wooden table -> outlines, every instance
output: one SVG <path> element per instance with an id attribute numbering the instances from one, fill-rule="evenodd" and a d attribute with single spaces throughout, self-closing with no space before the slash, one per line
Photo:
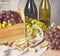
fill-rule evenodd
<path id="1" fill-rule="evenodd" d="M 60 56 L 60 50 L 52 50 L 48 49 L 42 56 Z"/>

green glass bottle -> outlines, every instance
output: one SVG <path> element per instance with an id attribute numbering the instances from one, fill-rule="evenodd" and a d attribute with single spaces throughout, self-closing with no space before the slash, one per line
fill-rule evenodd
<path id="1" fill-rule="evenodd" d="M 50 0 L 41 0 L 41 3 L 39 7 L 39 20 L 45 23 L 47 27 L 50 25 L 50 19 L 51 11 L 51 7 L 49 1 Z"/>

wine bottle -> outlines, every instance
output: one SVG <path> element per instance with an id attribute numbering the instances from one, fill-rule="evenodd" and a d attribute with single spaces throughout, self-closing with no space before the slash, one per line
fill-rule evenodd
<path id="1" fill-rule="evenodd" d="M 37 10 L 36 6 L 34 2 L 34 0 L 27 0 L 27 1 L 24 11 L 25 16 L 28 16 L 30 18 L 37 19 Z"/>
<path id="2" fill-rule="evenodd" d="M 39 20 L 43 22 L 44 22 L 47 27 L 50 25 L 50 19 L 51 11 L 51 7 L 49 1 L 50 0 L 41 0 L 41 3 L 39 7 Z"/>

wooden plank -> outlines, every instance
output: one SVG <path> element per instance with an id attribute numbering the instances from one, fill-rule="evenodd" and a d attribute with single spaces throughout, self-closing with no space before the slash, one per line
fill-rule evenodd
<path id="1" fill-rule="evenodd" d="M 20 24 L 16 24 L 12 26 L 3 28 L 4 29 L 0 29 L 0 42 L 6 40 L 14 40 L 25 37 L 25 27 L 24 23 L 18 23 Z"/>
<path id="2" fill-rule="evenodd" d="M 42 56 L 60 56 L 60 50 L 52 50 L 48 49 Z"/>

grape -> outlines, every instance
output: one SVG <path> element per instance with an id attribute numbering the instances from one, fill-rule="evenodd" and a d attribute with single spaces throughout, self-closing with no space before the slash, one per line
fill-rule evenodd
<path id="1" fill-rule="evenodd" d="M 55 46 L 54 49 L 55 50 L 59 49 L 59 47 Z"/>
<path id="2" fill-rule="evenodd" d="M 3 18 L 1 13 L 0 15 L 0 19 L 2 19 Z"/>
<path id="3" fill-rule="evenodd" d="M 7 17 L 5 18 L 10 19 L 10 16 L 8 15 L 5 16 Z"/>
<path id="4" fill-rule="evenodd" d="M 51 42 L 52 40 L 53 39 L 49 38 L 48 41 Z"/>
<path id="5" fill-rule="evenodd" d="M 48 47 L 52 50 L 54 50 L 54 47 Z"/>
<path id="6" fill-rule="evenodd" d="M 10 23 L 9 25 L 11 25 L 11 23 L 13 24 L 17 22 L 19 23 L 23 23 L 23 21 L 21 17 L 18 12 L 10 10 L 7 11 L 3 10 L 0 14 L 0 23 L 3 23 L 4 20 L 5 22 Z"/>
<path id="7" fill-rule="evenodd" d="M 3 24 L 7 25 L 7 22 L 5 21 L 3 21 Z"/>
<path id="8" fill-rule="evenodd" d="M 54 38 L 57 34 L 58 33 L 54 33 Z"/>
<path id="9" fill-rule="evenodd" d="M 10 21 L 15 22 L 15 19 L 13 18 L 10 19 L 12 20 Z"/>
<path id="10" fill-rule="evenodd" d="M 7 15 L 11 14 L 11 10 L 9 10 L 8 12 L 7 10 Z"/>
<path id="11" fill-rule="evenodd" d="M 49 45 L 50 47 L 49 48 L 53 50 L 56 50 L 60 48 L 60 29 L 58 29 L 57 27 L 54 26 L 53 28 L 48 31 L 47 35 L 44 35 L 47 36 L 48 38 L 47 38 L 49 42 Z M 57 29 L 58 29 L 58 30 Z M 48 35 L 48 36 L 47 35 Z"/>
<path id="12" fill-rule="evenodd" d="M 53 32 L 57 32 L 57 28 L 56 30 L 54 27 Z"/>
<path id="13" fill-rule="evenodd" d="M 48 36 L 51 38 L 53 38 L 53 35 L 51 34 Z"/>
<path id="14" fill-rule="evenodd" d="M 53 50 L 55 47 L 55 45 L 50 45 L 50 47 L 49 48 Z"/>
<path id="15" fill-rule="evenodd" d="M 3 19 L 1 12 L 0 15 L 0 23 L 2 23 Z"/>
<path id="16" fill-rule="evenodd" d="M 23 20 L 20 20 L 19 23 L 23 23 Z"/>
<path id="17" fill-rule="evenodd" d="M 7 18 L 4 18 L 4 21 L 7 21 Z"/>
<path id="18" fill-rule="evenodd" d="M 10 19 L 12 24 L 15 24 L 15 22 L 16 24 L 15 19 L 12 18 Z"/>
<path id="19" fill-rule="evenodd" d="M 60 38 L 60 36 L 58 35 L 54 36 L 58 39 Z"/>
<path id="20" fill-rule="evenodd" d="M 12 23 L 8 23 L 8 26 L 12 26 L 13 24 Z"/>
<path id="21" fill-rule="evenodd" d="M 13 18 L 17 19 L 15 14 L 10 14 L 11 18 Z"/>
<path id="22" fill-rule="evenodd" d="M 13 14 L 15 12 L 11 10 L 8 11 L 9 14 Z"/>
<path id="23" fill-rule="evenodd" d="M 18 18 L 19 23 L 23 23 L 23 20 L 20 18 Z"/>
<path id="24" fill-rule="evenodd" d="M 56 44 L 56 46 L 59 46 L 60 45 L 60 41 L 57 41 Z"/>
<path id="25" fill-rule="evenodd" d="M 37 20 L 35 20 L 33 18 L 30 18 L 28 16 L 25 17 L 26 20 L 25 21 L 27 24 L 24 25 L 26 26 L 25 28 L 26 32 L 29 32 L 25 35 L 30 37 L 30 36 L 36 36 L 40 32 L 37 27 L 36 28 L 34 26 L 37 26 L 41 28 L 45 32 L 46 30 L 45 24 Z M 31 26 L 27 27 L 27 25 L 31 25 Z M 29 27 L 31 28 L 31 30 L 29 29 Z M 34 30 L 32 30 L 34 28 Z M 41 36 L 41 33 L 40 36 Z M 30 30 L 30 32 L 29 31 Z M 32 31 L 31 30 L 32 30 Z M 30 33 L 31 33 L 31 34 Z"/>
<path id="26" fill-rule="evenodd" d="M 16 23 L 22 23 L 23 22 L 21 18 L 18 18 L 16 21 Z"/>
<path id="27" fill-rule="evenodd" d="M 4 19 L 5 17 L 6 19 L 6 15 L 2 15 Z"/>
<path id="28" fill-rule="evenodd" d="M 6 21 L 9 23 L 11 23 L 11 20 L 9 19 Z"/>
<path id="29" fill-rule="evenodd" d="M 6 14 L 6 11 L 4 10 L 3 9 L 2 14 Z"/>
<path id="30" fill-rule="evenodd" d="M 48 33 L 49 35 L 53 34 L 50 30 Z"/>
<path id="31" fill-rule="evenodd" d="M 49 47 L 52 45 L 54 44 L 51 42 L 49 42 Z"/>
<path id="32" fill-rule="evenodd" d="M 53 40 L 53 44 L 57 43 L 55 42 L 57 41 Z"/>
<path id="33" fill-rule="evenodd" d="M 14 14 L 9 15 L 11 16 L 12 19 L 14 16 Z"/>

